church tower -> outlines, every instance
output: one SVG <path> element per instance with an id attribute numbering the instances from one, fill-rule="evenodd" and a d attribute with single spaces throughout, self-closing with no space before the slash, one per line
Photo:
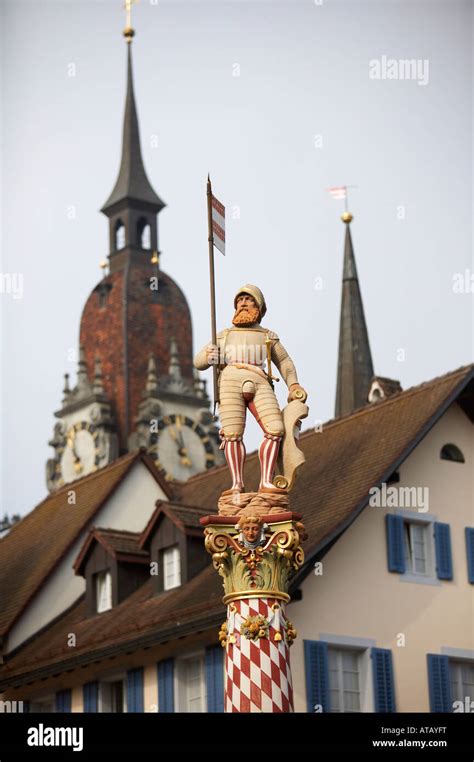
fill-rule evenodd
<path id="1" fill-rule="evenodd" d="M 400 381 L 391 378 L 374 375 L 373 365 L 361 293 L 357 272 L 350 227 L 353 217 L 347 209 L 341 216 L 345 226 L 345 239 L 340 324 L 335 417 L 347 415 L 368 404 L 377 403 L 403 390 Z"/>
<path id="2" fill-rule="evenodd" d="M 345 241 L 340 323 L 336 401 L 335 416 L 339 417 L 351 413 L 356 409 L 367 404 L 369 389 L 374 373 L 367 328 L 357 272 L 350 227 L 353 216 L 346 210 L 341 217 L 345 225 Z"/>
<path id="3" fill-rule="evenodd" d="M 47 485 L 53 490 L 109 463 L 118 456 L 144 445 L 168 479 L 185 480 L 194 474 L 222 461 L 217 428 L 214 423 L 205 384 L 193 370 L 192 324 L 189 306 L 179 286 L 161 269 L 158 238 L 158 216 L 165 205 L 153 188 L 146 173 L 141 152 L 138 118 L 133 84 L 132 49 L 133 29 L 128 25 L 124 32 L 127 48 L 127 88 L 123 126 L 122 156 L 117 180 L 111 193 L 101 210 L 108 220 L 109 230 L 108 271 L 92 291 L 83 309 L 80 326 L 80 355 L 76 386 L 72 390 L 66 378 L 62 407 L 54 414 L 58 419 L 51 442 L 56 454 L 47 464 Z"/>

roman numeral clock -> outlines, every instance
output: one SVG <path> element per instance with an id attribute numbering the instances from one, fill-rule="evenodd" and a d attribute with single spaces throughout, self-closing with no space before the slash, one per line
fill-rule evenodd
<path id="1" fill-rule="evenodd" d="M 153 422 L 149 442 L 148 451 L 154 459 L 157 466 L 165 475 L 168 480 L 174 480 L 185 481 L 191 476 L 215 465 L 216 461 L 215 449 L 208 433 L 199 423 L 187 416 L 179 414 L 170 414 L 162 417 Z"/>

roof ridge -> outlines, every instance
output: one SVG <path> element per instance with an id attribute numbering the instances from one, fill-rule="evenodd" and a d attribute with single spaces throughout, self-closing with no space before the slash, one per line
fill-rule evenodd
<path id="1" fill-rule="evenodd" d="M 385 399 L 374 403 L 369 403 L 346 415 L 330 419 L 323 423 L 323 428 L 332 427 L 344 422 L 349 418 L 355 418 L 379 409 L 383 407 L 396 402 L 402 397 L 412 396 L 423 391 L 428 387 L 439 383 L 443 380 L 447 380 L 451 376 L 455 376 L 463 371 L 467 374 L 468 371 L 474 371 L 474 362 L 444 374 L 394 393 Z M 301 437 L 316 433 L 312 427 L 301 433 Z"/>
<path id="2" fill-rule="evenodd" d="M 117 534 L 125 534 L 133 536 L 140 536 L 141 532 L 133 532 L 130 530 L 125 530 L 95 526 L 90 531 L 107 532 L 111 532 Z"/>

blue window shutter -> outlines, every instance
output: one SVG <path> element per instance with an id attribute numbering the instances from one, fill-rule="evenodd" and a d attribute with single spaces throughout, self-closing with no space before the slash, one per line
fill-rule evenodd
<path id="1" fill-rule="evenodd" d="M 452 712 L 453 708 L 452 706 L 451 691 L 449 669 L 449 661 L 448 656 L 428 654 L 427 656 L 429 685 L 430 707 L 431 712 Z"/>
<path id="2" fill-rule="evenodd" d="M 98 712 L 98 682 L 90 682 L 83 685 L 83 698 L 84 712 L 89 712 L 91 713 Z"/>
<path id="3" fill-rule="evenodd" d="M 405 573 L 406 569 L 405 562 L 404 539 L 403 532 L 404 532 L 403 517 L 392 514 L 386 514 L 386 521 L 387 549 L 388 569 L 390 572 Z"/>
<path id="4" fill-rule="evenodd" d="M 127 671 L 126 689 L 127 691 L 127 713 L 144 713 L 144 677 L 143 668 L 139 667 Z"/>
<path id="5" fill-rule="evenodd" d="M 453 578 L 450 530 L 449 524 L 436 522 L 434 525 L 435 549 L 436 553 L 436 569 L 438 578 L 441 579 L 451 580 Z"/>
<path id="6" fill-rule="evenodd" d="M 375 712 L 387 712 L 392 713 L 396 711 L 393 668 L 392 653 L 390 649 L 375 648 L 371 649 L 374 695 L 374 700 Z"/>
<path id="7" fill-rule="evenodd" d="M 224 712 L 224 649 L 219 645 L 206 648 L 205 657 L 206 678 L 207 692 L 207 709 L 209 713 Z"/>
<path id="8" fill-rule="evenodd" d="M 466 543 L 467 559 L 468 575 L 468 579 L 471 584 L 474 584 L 474 528 L 465 527 Z"/>
<path id="9" fill-rule="evenodd" d="M 55 711 L 58 712 L 71 713 L 72 695 L 70 688 L 65 690 L 62 690 L 56 693 L 55 700 Z"/>
<path id="10" fill-rule="evenodd" d="M 323 641 L 312 641 L 304 640 L 304 652 L 306 681 L 307 703 L 308 712 L 313 713 L 321 708 L 324 713 L 330 711 L 329 674 L 328 649 L 328 644 Z"/>
<path id="11" fill-rule="evenodd" d="M 159 707 L 159 712 L 174 712 L 174 659 L 167 659 L 158 663 L 158 685 Z"/>

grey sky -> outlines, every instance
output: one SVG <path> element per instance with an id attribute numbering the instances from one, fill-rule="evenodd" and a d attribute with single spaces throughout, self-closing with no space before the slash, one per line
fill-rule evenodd
<path id="1" fill-rule="evenodd" d="M 295 361 L 301 382 L 309 391 L 310 417 L 306 426 L 332 417 L 334 408 L 343 244 L 342 203 L 330 199 L 324 188 L 346 183 L 359 186 L 351 193 L 352 232 L 375 369 L 378 374 L 398 378 L 405 388 L 472 362 L 472 293 L 453 293 L 453 274 L 472 270 L 472 4 L 467 2 L 337 2 L 188 2 L 141 0 L 134 10 L 134 76 L 144 159 L 153 186 L 168 205 L 159 218 L 161 265 L 181 286 L 193 312 L 195 350 L 209 339 L 209 322 L 205 178 L 210 170 L 215 193 L 228 209 L 227 257 L 216 252 L 219 327 L 229 324 L 234 289 L 248 280 L 261 286 L 269 303 L 266 324 L 278 333 Z M 46 495 L 44 468 L 65 372 L 77 372 L 67 353 L 77 349 L 80 316 L 85 300 L 100 277 L 99 261 L 107 255 L 107 221 L 98 211 L 113 187 L 119 164 L 125 85 L 124 15 L 121 0 L 1 3 L 2 120 L 2 272 L 23 274 L 23 298 L 0 293 L 2 322 L 1 461 L 1 511 L 25 513 Z M 369 61 L 383 58 L 428 60 L 428 82 L 369 78 Z M 257 431 L 252 423 L 249 446 L 258 444 Z M 240 219 L 232 219 L 234 206 L 240 209 Z"/>

